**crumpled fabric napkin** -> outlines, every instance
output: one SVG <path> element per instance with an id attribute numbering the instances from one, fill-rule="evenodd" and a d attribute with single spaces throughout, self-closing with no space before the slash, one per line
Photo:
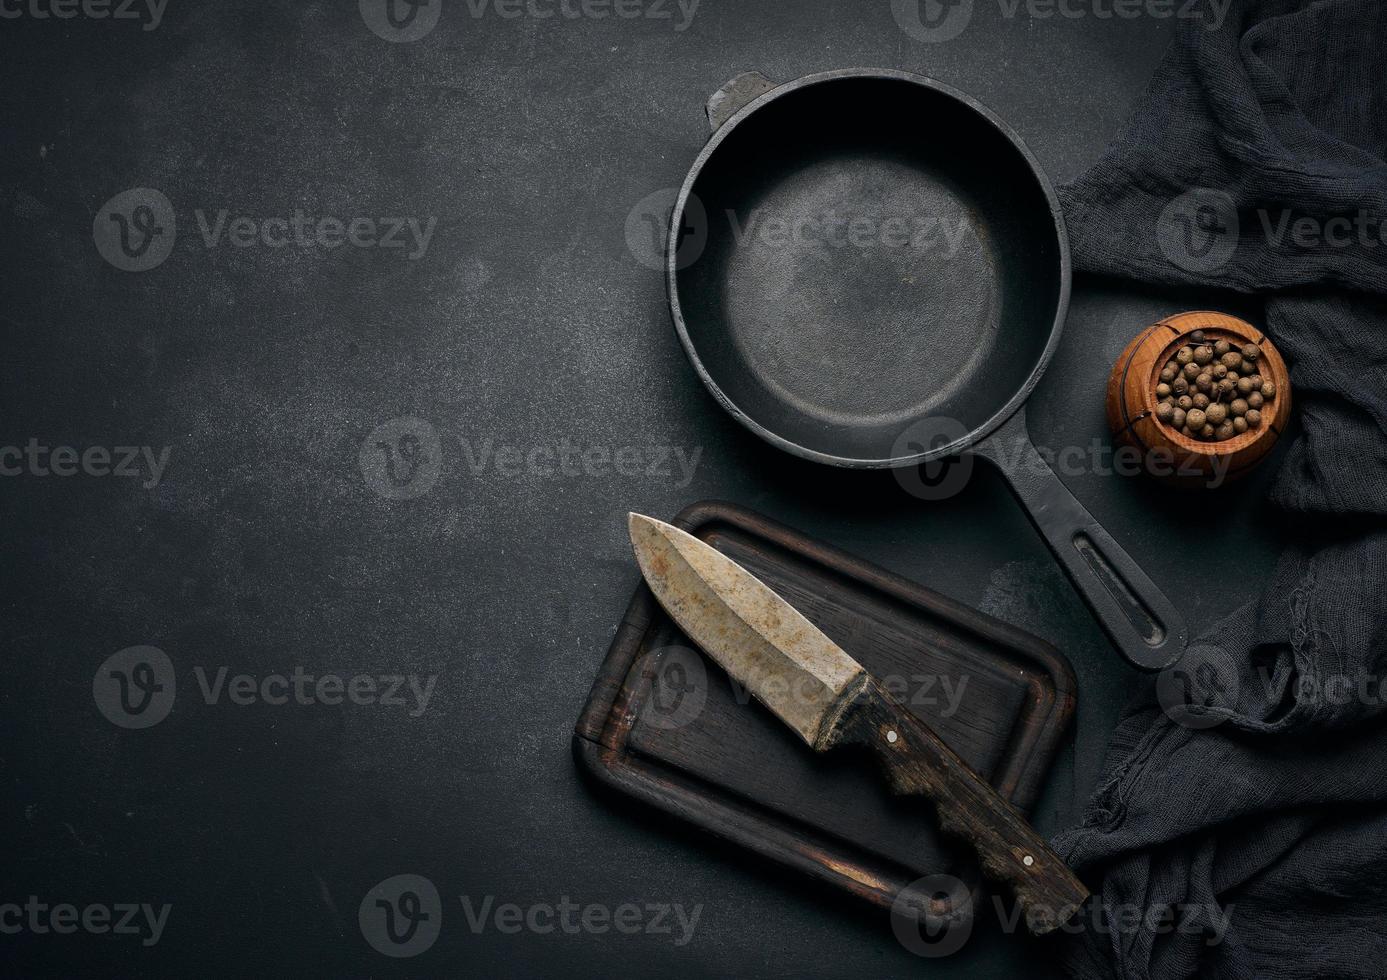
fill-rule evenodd
<path id="1" fill-rule="evenodd" d="M 1088 174 L 1060 190 L 1078 269 L 1160 284 L 1219 286 L 1266 297 L 1264 326 L 1289 363 L 1302 434 L 1288 450 L 1273 484 L 1272 502 L 1309 542 L 1282 556 L 1269 589 L 1199 637 L 1185 661 L 1130 708 L 1114 734 L 1098 789 L 1078 826 L 1059 835 L 1055 846 L 1097 889 L 1104 929 L 1089 928 L 1065 942 L 1065 967 L 1076 977 L 1387 978 L 1387 326 L 1387 2 L 1376 0 L 1234 0 L 1219 21 L 1217 4 L 1203 3 L 1178 20 L 1173 44 L 1122 135 Z M 1162 711 L 1172 675 L 1201 712 Z M 1133 913 L 1170 909 L 1134 925 Z"/>

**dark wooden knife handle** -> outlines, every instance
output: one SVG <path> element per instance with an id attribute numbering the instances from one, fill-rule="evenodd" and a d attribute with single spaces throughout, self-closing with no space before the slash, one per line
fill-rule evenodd
<path id="1" fill-rule="evenodd" d="M 841 731 L 834 743 L 868 745 L 882 763 L 895 794 L 927 796 L 935 805 L 942 830 L 973 845 L 987 878 L 1010 887 L 1024 915 L 1029 930 L 1037 936 L 1052 931 L 1073 917 L 1090 894 L 1084 885 L 1032 829 L 1024 816 L 980 777 L 926 725 L 891 698 L 875 681 L 869 679 L 867 688 L 841 722 Z"/>

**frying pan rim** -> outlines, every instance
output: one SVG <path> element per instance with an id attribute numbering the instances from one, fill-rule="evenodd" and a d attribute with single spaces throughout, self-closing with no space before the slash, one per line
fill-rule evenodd
<path id="1" fill-rule="evenodd" d="M 1033 153 L 1013 130 L 988 107 L 970 95 L 930 77 L 902 70 L 858 67 L 817 72 L 778 85 L 747 103 L 714 131 L 696 157 L 678 192 L 671 214 L 666 253 L 666 283 L 668 303 L 678 337 L 698 377 L 722 407 L 741 424 L 772 445 L 801 458 L 845 468 L 882 469 L 918 464 L 958 453 L 986 439 L 1017 413 L 1035 388 L 1057 349 L 1067 312 L 1072 280 L 1071 256 L 1066 227 L 1057 194 Z M 780 98 L 811 86 L 851 79 L 888 79 L 918 85 L 957 101 L 999 132 L 1020 154 L 1043 193 L 1051 214 L 1059 257 L 1059 289 L 1050 334 L 1027 379 L 998 411 L 982 424 L 949 443 L 921 453 L 878 459 L 843 457 L 802 446 L 769 429 L 740 409 L 711 375 L 700 356 L 687 329 L 679 299 L 678 282 L 677 234 L 694 184 L 723 141 L 763 107 Z"/>

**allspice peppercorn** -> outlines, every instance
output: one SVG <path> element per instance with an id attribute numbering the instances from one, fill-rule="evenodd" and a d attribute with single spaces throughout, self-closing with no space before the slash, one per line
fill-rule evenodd
<path id="1" fill-rule="evenodd" d="M 1192 331 L 1187 340 L 1162 367 L 1154 387 L 1156 419 L 1187 438 L 1222 442 L 1256 428 L 1261 424 L 1261 409 L 1276 398 L 1276 385 L 1261 376 L 1256 369 L 1264 354 L 1258 345 L 1225 338 L 1210 339 L 1205 331 Z"/>

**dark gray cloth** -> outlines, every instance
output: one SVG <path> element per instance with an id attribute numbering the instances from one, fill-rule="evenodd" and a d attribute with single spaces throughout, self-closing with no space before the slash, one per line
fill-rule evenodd
<path id="1" fill-rule="evenodd" d="M 1387 4 L 1379 0 L 1235 0 L 1219 25 L 1214 6 L 1201 6 L 1202 19 L 1179 19 L 1172 46 L 1123 134 L 1090 173 L 1061 191 L 1078 268 L 1152 283 L 1215 285 L 1266 297 L 1265 327 L 1291 366 L 1296 408 L 1303 429 L 1275 476 L 1272 501 L 1307 543 L 1281 558 L 1273 584 L 1261 597 L 1207 631 L 1177 676 L 1190 700 L 1210 707 L 1196 715 L 1169 710 L 1171 686 L 1156 683 L 1117 727 L 1098 791 L 1077 827 L 1058 836 L 1059 851 L 1100 889 L 1103 930 L 1090 928 L 1065 943 L 1066 966 L 1078 977 L 1387 977 L 1387 410 Z M 1171 907 L 1173 918 L 1114 928 L 1121 914 Z"/>

